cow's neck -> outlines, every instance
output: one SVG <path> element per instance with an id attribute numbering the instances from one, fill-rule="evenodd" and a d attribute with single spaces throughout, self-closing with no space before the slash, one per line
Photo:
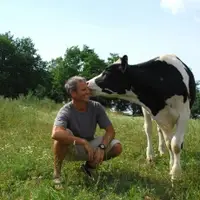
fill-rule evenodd
<path id="1" fill-rule="evenodd" d="M 127 81 L 131 87 L 131 89 L 126 91 L 126 94 L 124 95 L 119 95 L 121 96 L 120 98 L 131 102 L 144 107 L 144 108 L 150 112 L 151 112 L 150 110 L 144 102 L 140 99 L 139 100 L 139 96 L 144 95 L 147 93 L 145 84 L 147 83 L 146 77 L 148 77 L 148 71 L 143 68 L 139 67 L 137 66 L 139 65 L 130 65 L 126 70 L 125 74 L 123 74 L 127 77 Z"/>

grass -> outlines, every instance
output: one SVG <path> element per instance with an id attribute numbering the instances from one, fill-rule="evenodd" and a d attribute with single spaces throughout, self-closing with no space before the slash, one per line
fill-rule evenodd
<path id="1" fill-rule="evenodd" d="M 199 121 L 191 120 L 189 124 L 189 130 L 185 137 L 184 148 L 181 158 L 183 170 L 182 181 L 173 188 L 171 187 L 170 180 L 168 173 L 169 158 L 167 153 L 163 158 L 157 157 L 154 164 L 148 165 L 145 160 L 146 138 L 143 129 L 143 118 L 138 117 L 134 118 L 114 113 L 108 113 L 115 127 L 117 134 L 117 138 L 120 139 L 123 145 L 123 152 L 119 157 L 104 163 L 97 172 L 97 179 L 93 182 L 87 179 L 79 169 L 80 162 L 64 163 L 63 173 L 65 180 L 64 189 L 59 191 L 54 189 L 52 182 L 53 162 L 51 131 L 53 121 L 58 110 L 63 105 L 57 105 L 48 100 L 38 101 L 40 100 L 21 97 L 20 99 L 13 101 L 1 98 L 0 101 L 0 127 L 1 131 L 0 148 L 0 200 L 20 200 L 24 199 L 33 200 L 51 200 L 55 199 L 60 200 L 85 200 L 97 200 L 101 199 L 106 200 L 116 200 L 121 199 L 130 200 L 152 199 L 173 200 L 200 199 L 200 180 L 199 176 L 200 172 L 200 125 Z M 153 140 L 155 153 L 158 153 L 157 148 L 158 143 L 155 124 Z M 98 128 L 97 135 L 103 134 L 103 131 Z"/>

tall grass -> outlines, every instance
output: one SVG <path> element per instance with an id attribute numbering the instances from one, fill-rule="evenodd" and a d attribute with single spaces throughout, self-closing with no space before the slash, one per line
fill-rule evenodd
<path id="1" fill-rule="evenodd" d="M 0 98 L 0 126 L 1 130 L 0 151 L 0 200 L 34 199 L 43 200 L 63 199 L 97 200 L 102 199 L 106 200 L 131 199 L 137 200 L 142 199 L 150 199 L 177 200 L 188 199 L 195 200 L 200 199 L 200 134 L 200 123 L 196 120 L 191 120 L 189 124 L 189 130 L 185 136 L 184 149 L 181 158 L 183 170 L 182 181 L 173 188 L 171 187 L 170 178 L 168 172 L 169 160 L 168 153 L 162 158 L 157 156 L 154 164 L 148 165 L 145 160 L 146 142 L 146 137 L 143 130 L 143 118 L 134 118 L 113 113 L 108 112 L 116 130 L 117 138 L 121 140 L 123 147 L 123 152 L 118 158 L 105 162 L 97 171 L 95 182 L 90 181 L 80 170 L 80 162 L 76 162 L 64 163 L 63 175 L 65 180 L 64 189 L 60 191 L 55 190 L 52 183 L 53 161 L 51 133 L 52 124 L 58 110 L 62 105 L 54 103 L 48 99 L 40 100 L 31 96 L 23 97 L 22 95 L 19 99 L 15 100 Z M 155 124 L 153 140 L 155 153 L 157 153 L 158 141 Z M 97 135 L 103 134 L 103 131 L 97 128 Z"/>

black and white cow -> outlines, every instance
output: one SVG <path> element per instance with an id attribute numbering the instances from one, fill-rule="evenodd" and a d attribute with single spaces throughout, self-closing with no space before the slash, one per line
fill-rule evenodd
<path id="1" fill-rule="evenodd" d="M 144 125 L 147 138 L 147 159 L 152 159 L 153 157 L 152 141 L 151 136 L 152 128 L 151 119 L 155 120 L 158 126 L 159 138 L 159 146 L 160 154 L 163 154 L 163 144 L 164 140 L 169 151 L 170 159 L 170 171 L 171 179 L 173 180 L 179 177 L 181 173 L 180 155 L 189 118 L 190 118 L 191 108 L 195 100 L 196 90 L 195 80 L 192 71 L 175 55 L 162 55 L 142 63 L 132 65 L 128 64 L 128 56 L 125 55 L 114 63 L 109 66 L 99 75 L 88 81 L 88 85 L 92 92 L 93 96 L 115 97 L 116 98 L 124 99 L 142 106 L 144 117 Z"/>

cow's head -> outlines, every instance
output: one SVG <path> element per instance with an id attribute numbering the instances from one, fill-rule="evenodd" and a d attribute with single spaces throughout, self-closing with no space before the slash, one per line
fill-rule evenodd
<path id="1" fill-rule="evenodd" d="M 127 93 L 126 92 L 126 90 L 130 90 L 130 86 L 128 78 L 128 74 L 127 70 L 128 66 L 128 57 L 129 56 L 125 55 L 124 56 L 120 58 L 115 62 L 107 67 L 101 74 L 91 79 L 86 83 L 88 83 L 88 87 L 92 90 L 92 95 L 95 96 L 99 96 L 97 95 L 104 96 L 116 96 Z"/>

